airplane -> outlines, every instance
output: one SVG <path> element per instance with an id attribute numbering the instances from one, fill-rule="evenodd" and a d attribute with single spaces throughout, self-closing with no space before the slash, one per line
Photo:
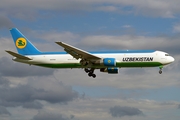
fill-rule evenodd
<path id="1" fill-rule="evenodd" d="M 12 51 L 6 50 L 6 52 L 13 56 L 13 60 L 17 62 L 44 67 L 53 68 L 83 68 L 86 73 L 87 73 L 89 77 L 91 77 L 95 78 L 97 74 L 93 74 L 95 69 L 99 69 L 101 73 L 102 72 L 105 72 L 111 74 L 118 74 L 118 72 L 119 68 L 138 67 L 159 67 L 159 74 L 163 73 L 162 72 L 162 68 L 166 65 L 172 63 L 175 59 L 167 53 L 162 51 L 150 50 L 125 50 L 115 51 L 93 52 L 88 52 L 70 45 L 66 43 L 62 42 L 54 42 L 64 48 L 64 52 L 42 52 L 37 49 L 17 28 L 11 28 L 10 31 L 18 53 Z"/>

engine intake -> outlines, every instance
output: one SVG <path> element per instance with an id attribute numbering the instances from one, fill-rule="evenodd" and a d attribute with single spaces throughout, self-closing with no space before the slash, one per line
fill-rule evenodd
<path id="1" fill-rule="evenodd" d="M 109 67 L 107 68 L 102 68 L 101 67 L 100 72 L 108 72 L 110 74 L 118 74 L 118 68 L 116 67 Z"/>

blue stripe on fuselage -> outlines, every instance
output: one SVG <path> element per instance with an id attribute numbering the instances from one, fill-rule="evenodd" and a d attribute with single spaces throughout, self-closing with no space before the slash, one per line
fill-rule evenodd
<path id="1" fill-rule="evenodd" d="M 115 53 L 113 54 L 124 53 L 126 54 L 131 53 L 152 53 L 156 51 L 154 50 L 121 50 L 117 51 L 96 51 L 90 52 L 88 53 L 95 54 L 112 54 Z M 31 54 L 34 55 L 43 55 L 58 54 L 69 54 L 65 52 L 42 52 L 39 54 Z"/>
<path id="2" fill-rule="evenodd" d="M 91 52 L 89 53 L 96 54 L 101 54 L 114 53 L 152 53 L 156 51 L 154 50 L 120 50 L 118 51 L 101 51 L 103 52 L 99 51 L 95 52 Z"/>

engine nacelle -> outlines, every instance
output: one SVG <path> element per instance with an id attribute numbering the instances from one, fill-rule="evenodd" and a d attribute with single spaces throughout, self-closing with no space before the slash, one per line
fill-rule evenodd
<path id="1" fill-rule="evenodd" d="M 110 74 L 118 74 L 118 68 L 116 67 L 109 67 L 107 68 L 102 68 L 101 67 L 100 72 L 108 72 Z"/>
<path id="2" fill-rule="evenodd" d="M 115 67 L 116 65 L 116 59 L 114 58 L 104 58 L 103 61 L 104 66 L 111 67 Z"/>

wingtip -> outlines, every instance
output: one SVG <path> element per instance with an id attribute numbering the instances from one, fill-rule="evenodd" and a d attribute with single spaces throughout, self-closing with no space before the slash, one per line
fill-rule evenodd
<path id="1" fill-rule="evenodd" d="M 62 44 L 64 42 L 54 42 L 57 44 Z"/>
<path id="2" fill-rule="evenodd" d="M 5 52 L 9 52 L 9 50 L 5 50 Z"/>

